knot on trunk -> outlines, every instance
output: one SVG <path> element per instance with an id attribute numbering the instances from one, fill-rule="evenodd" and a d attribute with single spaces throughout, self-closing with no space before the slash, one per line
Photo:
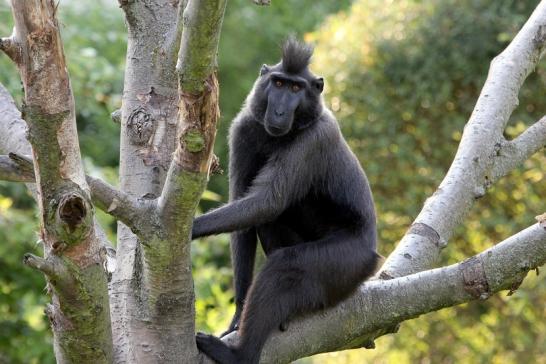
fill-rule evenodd
<path id="1" fill-rule="evenodd" d="M 131 139 L 131 141 L 137 145 L 141 145 L 146 144 L 150 140 L 154 133 L 155 127 L 155 120 L 152 116 L 146 109 L 142 107 L 137 107 L 129 116 L 127 122 L 127 130 Z"/>
<path id="2" fill-rule="evenodd" d="M 74 232 L 78 226 L 83 222 L 87 214 L 87 211 L 85 206 L 85 202 L 83 198 L 75 194 L 71 195 L 65 196 L 61 199 L 59 206 L 59 216 L 62 221 L 66 224 L 70 232 Z"/>
<path id="3" fill-rule="evenodd" d="M 51 227 L 48 229 L 55 237 L 53 241 L 57 243 L 57 247 L 51 246 L 57 252 L 60 246 L 66 247 L 82 241 L 88 236 L 93 226 L 93 207 L 89 199 L 77 185 L 71 183 L 63 188 L 62 188 L 55 193 L 56 197 L 51 198 L 47 214 L 49 222 L 45 225 Z"/>

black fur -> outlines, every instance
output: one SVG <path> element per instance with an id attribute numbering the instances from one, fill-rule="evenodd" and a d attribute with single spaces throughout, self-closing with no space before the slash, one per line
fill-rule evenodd
<path id="1" fill-rule="evenodd" d="M 236 313 L 227 333 L 239 329 L 240 341 L 237 347 L 230 348 L 213 336 L 200 334 L 196 337 L 200 349 L 219 363 L 258 363 L 263 346 L 272 331 L 284 328 L 292 317 L 335 305 L 350 295 L 361 282 L 374 273 L 378 258 L 376 251 L 376 223 L 372 196 L 365 174 L 341 134 L 335 118 L 323 105 L 321 94 L 323 82 L 307 70 L 312 48 L 289 40 L 285 46 L 282 62 L 272 67 L 263 67 L 243 109 L 233 122 L 230 132 L 230 203 L 196 218 L 193 227 L 193 238 L 232 231 L 232 256 L 235 278 Z M 258 236 L 268 259 L 260 273 L 252 280 L 257 238 Z"/>
<path id="2" fill-rule="evenodd" d="M 295 38 L 291 37 L 283 44 L 282 65 L 282 70 L 287 73 L 293 74 L 297 74 L 301 72 L 307 68 L 309 64 L 311 57 L 313 53 L 313 47 L 307 44 L 298 42 Z"/>

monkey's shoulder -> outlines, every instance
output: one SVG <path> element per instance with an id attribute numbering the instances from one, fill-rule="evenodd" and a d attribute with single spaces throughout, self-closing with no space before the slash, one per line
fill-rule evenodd
<path id="1" fill-rule="evenodd" d="M 294 139 L 294 144 L 304 146 L 313 149 L 325 149 L 333 152 L 338 147 L 342 146 L 343 138 L 337 120 L 329 110 L 325 110 L 316 120 L 314 123 L 307 128 L 301 131 L 299 135 Z"/>

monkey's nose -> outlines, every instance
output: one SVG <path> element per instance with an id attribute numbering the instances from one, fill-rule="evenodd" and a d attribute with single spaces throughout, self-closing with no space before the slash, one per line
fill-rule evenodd
<path id="1" fill-rule="evenodd" d="M 275 110 L 275 116 L 279 117 L 284 115 L 284 111 L 281 111 Z"/>

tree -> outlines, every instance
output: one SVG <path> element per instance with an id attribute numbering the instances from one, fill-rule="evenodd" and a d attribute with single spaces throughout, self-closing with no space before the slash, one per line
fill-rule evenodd
<path id="1" fill-rule="evenodd" d="M 225 0 L 176 2 L 158 1 L 154 3 L 119 1 L 126 17 L 129 35 L 121 123 L 120 190 L 83 173 L 77 137 L 74 106 L 53 1 L 12 1 L 15 29 L 11 37 L 1 39 L 0 47 L 18 66 L 25 92 L 21 120 L 7 94 L 2 93 L 0 104 L 12 116 L 0 117 L 1 149 L 12 153 L 0 159 L 0 179 L 36 183 L 36 198 L 39 204 L 44 258 L 26 254 L 24 262 L 45 274 L 52 300 L 47 310 L 53 331 L 57 362 L 197 362 L 201 359 L 194 342 L 194 315 L 189 236 L 193 214 L 214 165 L 212 151 L 218 115 L 218 85 L 216 79 L 216 53 L 225 5 Z M 399 324 L 411 317 L 476 299 L 484 299 L 503 289 L 515 290 L 528 271 L 546 263 L 546 218 L 480 254 L 455 265 L 429 270 L 476 199 L 484 195 L 490 186 L 546 144 L 546 119 L 542 118 L 513 140 L 505 140 L 503 133 L 524 80 L 538 62 L 546 44 L 546 1 L 542 1 L 511 44 L 492 62 L 488 79 L 464 132 L 454 161 L 444 180 L 376 276 L 343 304 L 320 315 L 295 320 L 287 332 L 274 335 L 268 342 L 261 359 L 265 362 L 285 362 L 311 354 L 356 347 L 373 347 L 374 338 L 395 331 Z M 111 249 L 94 217 L 95 206 L 119 220 L 115 267 Z M 27 157 L 30 151 L 22 118 L 27 123 L 33 167 Z M 236 333 L 225 339 L 236 340 Z"/>

